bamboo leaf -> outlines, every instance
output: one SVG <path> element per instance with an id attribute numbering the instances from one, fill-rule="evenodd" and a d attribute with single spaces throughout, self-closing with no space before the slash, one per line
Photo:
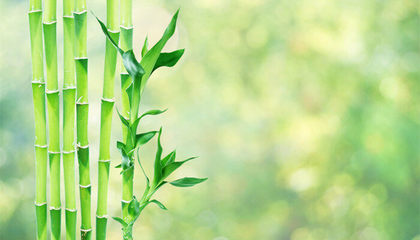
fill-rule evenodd
<path id="1" fill-rule="evenodd" d="M 179 60 L 183 55 L 185 50 L 186 49 L 181 49 L 172 52 L 166 53 L 161 53 L 158 58 L 152 71 L 153 72 L 157 69 L 161 67 L 173 67 Z"/>
<path id="2" fill-rule="evenodd" d="M 148 177 L 141 163 L 139 155 L 139 150 L 137 150 L 137 160 L 140 167 L 142 171 L 144 176 L 146 179 L 146 186 L 145 193 L 149 191 L 150 186 L 150 182 Z"/>
<path id="3" fill-rule="evenodd" d="M 155 199 L 154 199 L 149 202 L 154 203 L 158 206 L 158 207 L 164 210 L 168 210 L 161 202 Z"/>
<path id="4" fill-rule="evenodd" d="M 150 115 L 158 115 L 163 113 L 167 111 L 169 109 L 165 109 L 163 110 L 150 110 L 142 114 L 138 119 L 139 120 L 144 117 Z"/>
<path id="5" fill-rule="evenodd" d="M 148 36 L 146 36 L 142 49 L 141 54 L 142 57 L 144 57 L 148 50 Z"/>
<path id="6" fill-rule="evenodd" d="M 127 227 L 128 225 L 124 220 L 118 217 L 112 217 L 115 221 L 119 222 L 123 227 Z"/>
<path id="7" fill-rule="evenodd" d="M 185 160 L 177 162 L 168 163 L 167 166 L 164 167 L 162 175 L 162 180 L 166 179 L 167 177 L 177 169 L 183 165 L 185 163 L 198 157 L 192 157 Z"/>
<path id="8" fill-rule="evenodd" d="M 162 166 L 164 166 L 164 167 L 168 165 L 170 163 L 174 162 L 176 157 L 176 150 L 174 150 L 165 157 L 162 160 Z"/>
<path id="9" fill-rule="evenodd" d="M 139 134 L 136 135 L 136 147 L 138 147 L 145 144 L 153 138 L 157 132 L 158 131 L 152 131 L 148 132 Z"/>
<path id="10" fill-rule="evenodd" d="M 161 127 L 158 134 L 158 143 L 155 160 L 154 165 L 154 184 L 156 184 L 160 181 L 162 173 L 161 158 L 162 152 L 161 139 L 162 127 Z"/>
<path id="11" fill-rule="evenodd" d="M 114 41 L 110 35 L 106 26 L 98 17 L 97 18 L 93 12 L 92 13 L 95 17 L 99 23 L 103 32 L 108 39 L 121 55 L 123 55 L 124 51 L 120 48 L 119 48 L 117 43 Z"/>
<path id="12" fill-rule="evenodd" d="M 141 80 L 141 78 L 145 72 L 143 68 L 140 63 L 136 60 L 133 50 L 128 50 L 122 54 L 123 64 L 127 71 L 133 79 L 140 78 Z"/>
<path id="13" fill-rule="evenodd" d="M 130 124 L 128 120 L 123 116 L 122 116 L 118 110 L 117 108 L 117 112 L 120 118 L 120 119 L 125 126 L 129 128 L 130 126 Z"/>
<path id="14" fill-rule="evenodd" d="M 137 219 L 140 214 L 141 210 L 140 209 L 140 204 L 134 196 L 133 198 L 130 202 L 128 206 L 128 213 L 131 218 L 131 222 L 133 222 Z"/>
<path id="15" fill-rule="evenodd" d="M 180 187 L 191 187 L 195 185 L 203 182 L 207 180 L 207 178 L 200 178 L 186 177 L 184 178 L 183 178 L 176 180 L 172 182 L 169 183 L 173 185 L 173 186 Z"/>
<path id="16" fill-rule="evenodd" d="M 174 15 L 160 40 L 148 51 L 142 59 L 141 61 L 141 65 L 142 65 L 145 71 L 145 73 L 142 80 L 140 89 L 142 92 L 144 88 L 146 83 L 152 72 L 162 50 L 165 45 L 170 38 L 171 38 L 175 31 L 177 19 L 178 18 L 179 10 L 174 14 Z"/>

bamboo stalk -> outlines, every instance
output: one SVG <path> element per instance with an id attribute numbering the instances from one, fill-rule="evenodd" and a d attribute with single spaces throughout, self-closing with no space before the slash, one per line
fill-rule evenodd
<path id="1" fill-rule="evenodd" d="M 121 33 L 120 38 L 120 47 L 124 52 L 132 48 L 133 35 L 132 12 L 132 0 L 121 0 L 121 10 L 120 17 L 121 25 L 120 29 Z M 133 196 L 133 184 L 134 168 L 131 168 L 123 173 L 123 177 L 122 204 L 122 215 L 124 220 L 128 220 L 128 203 L 132 200 Z M 131 84 L 132 80 L 126 69 L 122 65 L 121 78 L 122 106 L 122 116 L 129 120 L 130 114 L 130 109 L 128 96 L 125 90 L 127 89 L 130 84 Z M 127 139 L 127 134 L 128 130 L 123 124 L 123 140 Z"/>
<path id="2" fill-rule="evenodd" d="M 106 48 L 104 68 L 104 72 L 103 93 L 101 103 L 101 117 L 100 140 L 100 144 L 98 166 L 98 193 L 96 219 L 96 240 L 105 240 L 106 238 L 107 219 L 108 195 L 109 170 L 110 166 L 110 145 L 111 129 L 114 100 L 114 83 L 116 71 L 117 52 L 110 41 L 107 38 L 106 43 Z M 119 0 L 107 0 L 107 28 L 112 38 L 117 43 L 119 39 L 119 17 L 118 13 L 119 7 Z"/>
<path id="3" fill-rule="evenodd" d="M 61 231 L 61 213 L 60 190 L 60 161 L 61 157 L 60 146 L 60 131 L 59 127 L 60 123 L 59 110 L 59 97 L 58 80 L 57 57 L 57 51 L 56 28 L 57 23 L 56 18 L 56 0 L 45 0 L 44 9 L 44 18 L 43 23 L 44 37 L 46 68 L 47 72 L 46 77 L 47 82 L 46 89 L 48 116 L 48 122 L 49 144 L 48 150 L 49 156 L 50 180 L 50 204 L 51 226 L 51 239 L 56 240 L 60 239 Z"/>
<path id="4" fill-rule="evenodd" d="M 75 122 L 76 90 L 75 79 L 74 46 L 74 19 L 73 15 L 74 5 L 74 0 L 63 0 L 63 13 L 64 63 L 63 100 L 63 164 L 64 172 L 65 194 L 65 204 L 66 208 L 65 212 L 66 234 L 66 240 L 76 240 L 76 224 L 77 218 L 75 186 L 75 136 L 74 132 Z"/>
<path id="5" fill-rule="evenodd" d="M 37 238 L 39 240 L 47 240 L 47 198 L 46 189 L 47 167 L 47 145 L 46 126 L 45 91 L 45 84 L 43 66 L 42 18 L 42 0 L 30 0 L 29 14 L 29 19 L 31 43 L 32 67 L 32 86 L 34 110 L 35 136 L 35 161 L 36 169 L 35 173 L 36 179 L 36 187 L 35 206 L 36 210 Z"/>
<path id="6" fill-rule="evenodd" d="M 79 179 L 80 195 L 81 217 L 81 240 L 90 240 L 92 235 L 91 220 L 91 185 L 90 178 L 89 155 L 88 128 L 88 111 L 89 107 L 88 102 L 88 75 L 87 40 L 87 19 L 86 0 L 76 0 L 75 5 L 74 19 L 75 23 L 75 56 L 77 99 L 76 103 L 77 139 L 78 148 L 77 152 L 79 165 Z"/>

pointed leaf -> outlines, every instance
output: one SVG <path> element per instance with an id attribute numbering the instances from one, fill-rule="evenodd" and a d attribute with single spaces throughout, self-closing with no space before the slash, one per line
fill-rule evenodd
<path id="1" fill-rule="evenodd" d="M 122 123 L 127 127 L 131 126 L 130 125 L 128 120 L 123 116 L 122 116 L 118 110 L 117 108 L 117 112 L 119 116 Z"/>
<path id="2" fill-rule="evenodd" d="M 119 48 L 117 43 L 114 41 L 110 35 L 106 26 L 99 18 L 94 15 L 96 14 L 93 14 L 93 11 L 92 13 L 95 17 L 99 23 L 103 32 L 108 39 L 121 55 L 123 55 L 124 51 L 120 48 Z"/>
<path id="3" fill-rule="evenodd" d="M 144 57 L 148 50 L 148 36 L 146 36 L 142 49 L 141 54 L 142 57 Z"/>
<path id="4" fill-rule="evenodd" d="M 162 203 L 155 199 L 150 201 L 151 203 L 155 203 L 158 207 L 164 210 L 168 210 Z"/>
<path id="5" fill-rule="evenodd" d="M 170 163 L 174 162 L 176 157 L 176 150 L 174 150 L 165 157 L 162 160 L 162 166 L 164 167 L 168 165 Z"/>
<path id="6" fill-rule="evenodd" d="M 133 79 L 137 78 L 141 78 L 141 77 L 145 72 L 143 68 L 140 63 L 136 60 L 133 50 L 129 50 L 125 52 L 124 52 L 122 56 L 124 67 L 125 67 L 127 71 Z"/>
<path id="7" fill-rule="evenodd" d="M 118 217 L 112 217 L 115 221 L 119 222 L 123 227 L 127 227 L 128 224 L 122 219 Z"/>
<path id="8" fill-rule="evenodd" d="M 161 127 L 158 134 L 158 143 L 155 160 L 154 165 L 154 184 L 156 184 L 160 181 L 162 173 L 161 158 L 162 152 L 162 148 L 160 138 L 161 140 L 162 127 Z"/>
<path id="9" fill-rule="evenodd" d="M 128 212 L 133 222 L 140 214 L 140 204 L 134 196 L 133 198 L 130 202 L 128 206 Z"/>
<path id="10" fill-rule="evenodd" d="M 136 135 L 136 147 L 138 147 L 145 144 L 153 138 L 157 132 L 158 131 L 152 131 L 148 132 L 139 134 Z"/>
<path id="11" fill-rule="evenodd" d="M 171 38 L 175 31 L 177 19 L 178 18 L 179 10 L 174 14 L 174 15 L 160 40 L 149 50 L 141 60 L 141 64 L 145 70 L 145 74 L 143 76 L 143 80 L 142 80 L 140 89 L 141 91 L 142 92 L 148 79 L 150 76 L 153 70 L 157 60 L 163 48 L 169 39 Z"/>
<path id="12" fill-rule="evenodd" d="M 177 162 L 173 162 L 166 165 L 168 166 L 164 167 L 162 175 L 162 180 L 166 179 L 168 176 L 185 163 L 198 157 L 192 157 L 183 161 Z"/>
<path id="13" fill-rule="evenodd" d="M 177 63 L 184 53 L 185 49 L 182 49 L 167 53 L 161 53 L 158 58 L 152 71 L 153 72 L 157 69 L 161 67 L 173 67 Z"/>
<path id="14" fill-rule="evenodd" d="M 139 150 L 137 150 L 137 160 L 140 167 L 142 171 L 144 176 L 146 179 L 146 188 L 145 193 L 149 191 L 150 185 L 149 179 L 141 163 L 139 155 Z"/>
<path id="15" fill-rule="evenodd" d="M 169 183 L 173 185 L 173 186 L 180 187 L 191 187 L 202 182 L 206 181 L 208 179 L 206 178 L 200 178 L 186 177 L 184 178 L 183 178 L 176 180 L 172 182 Z"/>
<path id="16" fill-rule="evenodd" d="M 150 110 L 142 114 L 139 118 L 139 120 L 144 117 L 150 115 L 158 115 L 163 113 L 167 111 L 167 109 L 163 109 L 165 110 Z"/>

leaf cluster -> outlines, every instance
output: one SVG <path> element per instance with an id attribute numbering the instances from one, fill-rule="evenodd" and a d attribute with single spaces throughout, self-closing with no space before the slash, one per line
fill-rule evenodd
<path id="1" fill-rule="evenodd" d="M 122 169 L 121 174 L 134 167 L 136 157 L 146 180 L 146 186 L 140 201 L 135 197 L 129 202 L 128 211 L 129 219 L 124 220 L 118 217 L 113 218 L 122 225 L 124 239 L 132 239 L 132 228 L 134 223 L 140 215 L 143 209 L 151 203 L 155 204 L 163 210 L 168 210 L 162 203 L 152 197 L 155 192 L 167 183 L 177 187 L 191 187 L 204 181 L 208 178 L 201 178 L 187 177 L 169 182 L 165 180 L 185 163 L 196 158 L 195 156 L 181 161 L 176 161 L 176 151 L 174 150 L 164 157 L 162 157 L 163 149 L 161 143 L 162 128 L 158 131 L 153 131 L 136 133 L 140 122 L 144 117 L 152 115 L 158 115 L 163 113 L 167 110 L 150 110 L 138 116 L 138 111 L 142 94 L 146 84 L 152 73 L 161 67 L 170 67 L 175 66 L 184 53 L 184 49 L 180 49 L 172 52 L 162 52 L 162 50 L 175 31 L 179 10 L 174 15 L 160 40 L 153 46 L 149 49 L 147 36 L 144 42 L 141 52 L 141 61 L 137 60 L 132 49 L 124 52 L 111 37 L 104 23 L 98 17 L 97 19 L 105 35 L 122 57 L 123 64 L 132 79 L 130 85 L 124 90 L 128 93 L 130 108 L 130 114 L 128 119 L 118 112 L 119 117 L 122 123 L 127 129 L 127 137 L 124 142 L 117 142 L 117 146 L 122 156 L 122 163 L 115 167 Z M 154 162 L 154 169 L 151 183 L 140 161 L 139 154 L 139 148 L 150 141 L 158 133 L 156 156 Z"/>

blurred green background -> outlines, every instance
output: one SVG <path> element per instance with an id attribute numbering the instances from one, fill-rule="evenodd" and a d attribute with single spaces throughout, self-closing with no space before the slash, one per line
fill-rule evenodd
<path id="1" fill-rule="evenodd" d="M 170 210 L 165 212 L 153 206 L 147 208 L 135 228 L 135 238 L 145 240 L 284 240 L 347 240 L 420 240 L 420 2 L 415 0 L 356 0 L 350 1 L 310 0 L 169 0 L 147 1 L 134 0 L 135 48 L 137 54 L 147 33 L 152 43 L 158 39 L 174 11 L 181 6 L 179 30 L 166 49 L 186 48 L 186 56 L 173 70 L 164 69 L 157 72 L 148 83 L 142 107 L 143 111 L 152 108 L 169 108 L 168 113 L 145 121 L 144 130 L 164 126 L 163 144 L 165 154 L 176 148 L 180 157 L 199 155 L 199 159 L 186 166 L 177 176 L 208 176 L 207 182 L 191 189 L 166 188 L 157 196 Z M 33 142 L 34 138 L 27 0 L 1 0 L 0 38 L 0 240 L 29 240 L 35 238 L 34 179 Z M 89 16 L 89 46 L 90 128 L 92 183 L 96 185 L 99 132 L 99 118 L 105 40 L 94 18 Z M 120 178 L 118 170 L 112 168 L 109 212 L 111 216 L 120 216 Z M 88 7 L 105 20 L 105 0 L 89 0 Z M 155 141 L 143 151 L 142 159 L 150 173 L 155 145 Z M 109 220 L 109 239 L 120 239 L 120 224 Z M 113 143 L 121 137 L 120 122 L 113 118 Z M 144 181 L 138 170 L 135 189 L 137 195 L 142 193 Z M 59 57 L 62 57 L 62 21 L 59 17 Z M 113 166 L 119 162 L 119 155 L 113 146 Z M 96 204 L 96 189 L 93 188 L 93 210 Z M 118 79 L 115 91 L 119 97 Z M 59 0 L 58 15 L 62 16 Z"/>

